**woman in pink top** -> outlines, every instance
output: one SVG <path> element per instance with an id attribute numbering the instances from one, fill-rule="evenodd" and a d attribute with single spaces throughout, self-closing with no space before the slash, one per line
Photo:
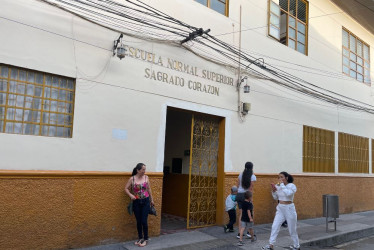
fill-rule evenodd
<path id="1" fill-rule="evenodd" d="M 149 178 L 145 173 L 146 169 L 146 165 L 142 163 L 138 163 L 134 169 L 133 168 L 132 177 L 128 181 L 125 187 L 125 191 L 129 197 L 133 200 L 133 209 L 136 219 L 137 223 L 138 239 L 134 244 L 142 247 L 147 245 L 148 237 L 148 226 L 147 221 L 151 203 L 154 206 Z M 130 186 L 132 190 L 132 194 L 130 191 Z"/>

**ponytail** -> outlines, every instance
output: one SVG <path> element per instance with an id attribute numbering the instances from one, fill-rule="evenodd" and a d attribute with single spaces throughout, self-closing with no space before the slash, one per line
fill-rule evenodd
<path id="1" fill-rule="evenodd" d="M 243 170 L 242 179 L 242 183 L 241 183 L 243 188 L 245 189 L 249 189 L 251 185 L 251 179 L 253 172 L 253 163 L 251 162 L 246 162 L 244 172 Z"/>
<path id="2" fill-rule="evenodd" d="M 132 172 L 132 176 L 136 175 L 137 173 L 137 171 L 141 170 L 143 166 L 144 166 L 146 165 L 142 163 L 138 163 L 135 168 L 134 168 Z"/>

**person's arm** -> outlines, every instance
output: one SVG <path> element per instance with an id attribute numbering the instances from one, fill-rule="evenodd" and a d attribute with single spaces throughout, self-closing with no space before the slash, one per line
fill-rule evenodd
<path id="1" fill-rule="evenodd" d="M 287 196 L 289 196 L 295 193 L 296 193 L 297 189 L 295 185 L 293 184 L 285 186 L 287 185 L 284 185 L 284 183 L 281 183 L 279 187 Z"/>
<path id="2" fill-rule="evenodd" d="M 240 213 L 239 213 L 239 223 L 240 223 L 241 220 L 242 218 L 242 209 L 239 209 L 240 210 Z M 240 225 L 240 224 L 239 224 Z"/>
<path id="3" fill-rule="evenodd" d="M 253 193 L 254 183 L 254 181 L 251 181 L 250 188 L 249 186 L 249 191 Z"/>
<path id="4" fill-rule="evenodd" d="M 131 200 L 135 200 L 136 198 L 133 194 L 132 195 L 129 189 L 132 184 L 132 177 L 130 177 L 125 187 L 125 191 L 128 196 L 129 196 Z"/>
<path id="5" fill-rule="evenodd" d="M 253 222 L 253 218 L 252 218 L 250 210 L 248 209 L 247 211 L 250 222 Z"/>
<path id="6" fill-rule="evenodd" d="M 276 186 L 272 183 L 271 185 L 272 189 L 272 193 L 273 199 L 278 200 L 278 197 L 277 190 Z"/>
<path id="7" fill-rule="evenodd" d="M 251 182 L 249 190 L 250 191 L 253 193 L 253 191 L 254 185 L 257 180 L 256 176 L 253 174 L 251 177 Z"/>
<path id="8" fill-rule="evenodd" d="M 154 207 L 154 202 L 152 193 L 151 186 L 148 176 L 147 177 L 149 190 L 148 191 L 151 199 L 150 200 L 151 203 Z"/>

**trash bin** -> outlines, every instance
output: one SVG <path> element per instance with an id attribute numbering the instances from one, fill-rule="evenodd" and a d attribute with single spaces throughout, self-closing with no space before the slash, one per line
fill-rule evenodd
<path id="1" fill-rule="evenodd" d="M 338 195 L 328 194 L 326 194 L 322 196 L 323 202 L 323 217 L 326 217 L 326 232 L 328 232 L 328 223 L 330 222 L 334 222 L 335 226 L 335 232 L 336 230 L 336 218 L 339 218 L 339 199 Z M 329 222 L 329 218 L 333 218 L 330 220 Z"/>
<path id="2" fill-rule="evenodd" d="M 323 196 L 323 217 L 339 218 L 339 199 L 338 195 L 326 194 L 324 195 Z"/>

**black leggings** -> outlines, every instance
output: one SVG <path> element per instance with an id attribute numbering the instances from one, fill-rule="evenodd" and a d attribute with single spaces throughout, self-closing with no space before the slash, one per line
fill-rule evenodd
<path id="1" fill-rule="evenodd" d="M 150 204 L 149 197 L 142 199 L 137 199 L 133 201 L 133 209 L 136 219 L 137 223 L 138 239 L 141 239 L 148 240 L 148 226 L 147 222 L 150 206 Z"/>
<path id="2" fill-rule="evenodd" d="M 232 210 L 227 211 L 229 216 L 229 223 L 227 224 L 227 228 L 231 230 L 233 230 L 233 225 L 235 224 L 236 220 L 236 210 L 234 209 L 230 209 Z"/>

